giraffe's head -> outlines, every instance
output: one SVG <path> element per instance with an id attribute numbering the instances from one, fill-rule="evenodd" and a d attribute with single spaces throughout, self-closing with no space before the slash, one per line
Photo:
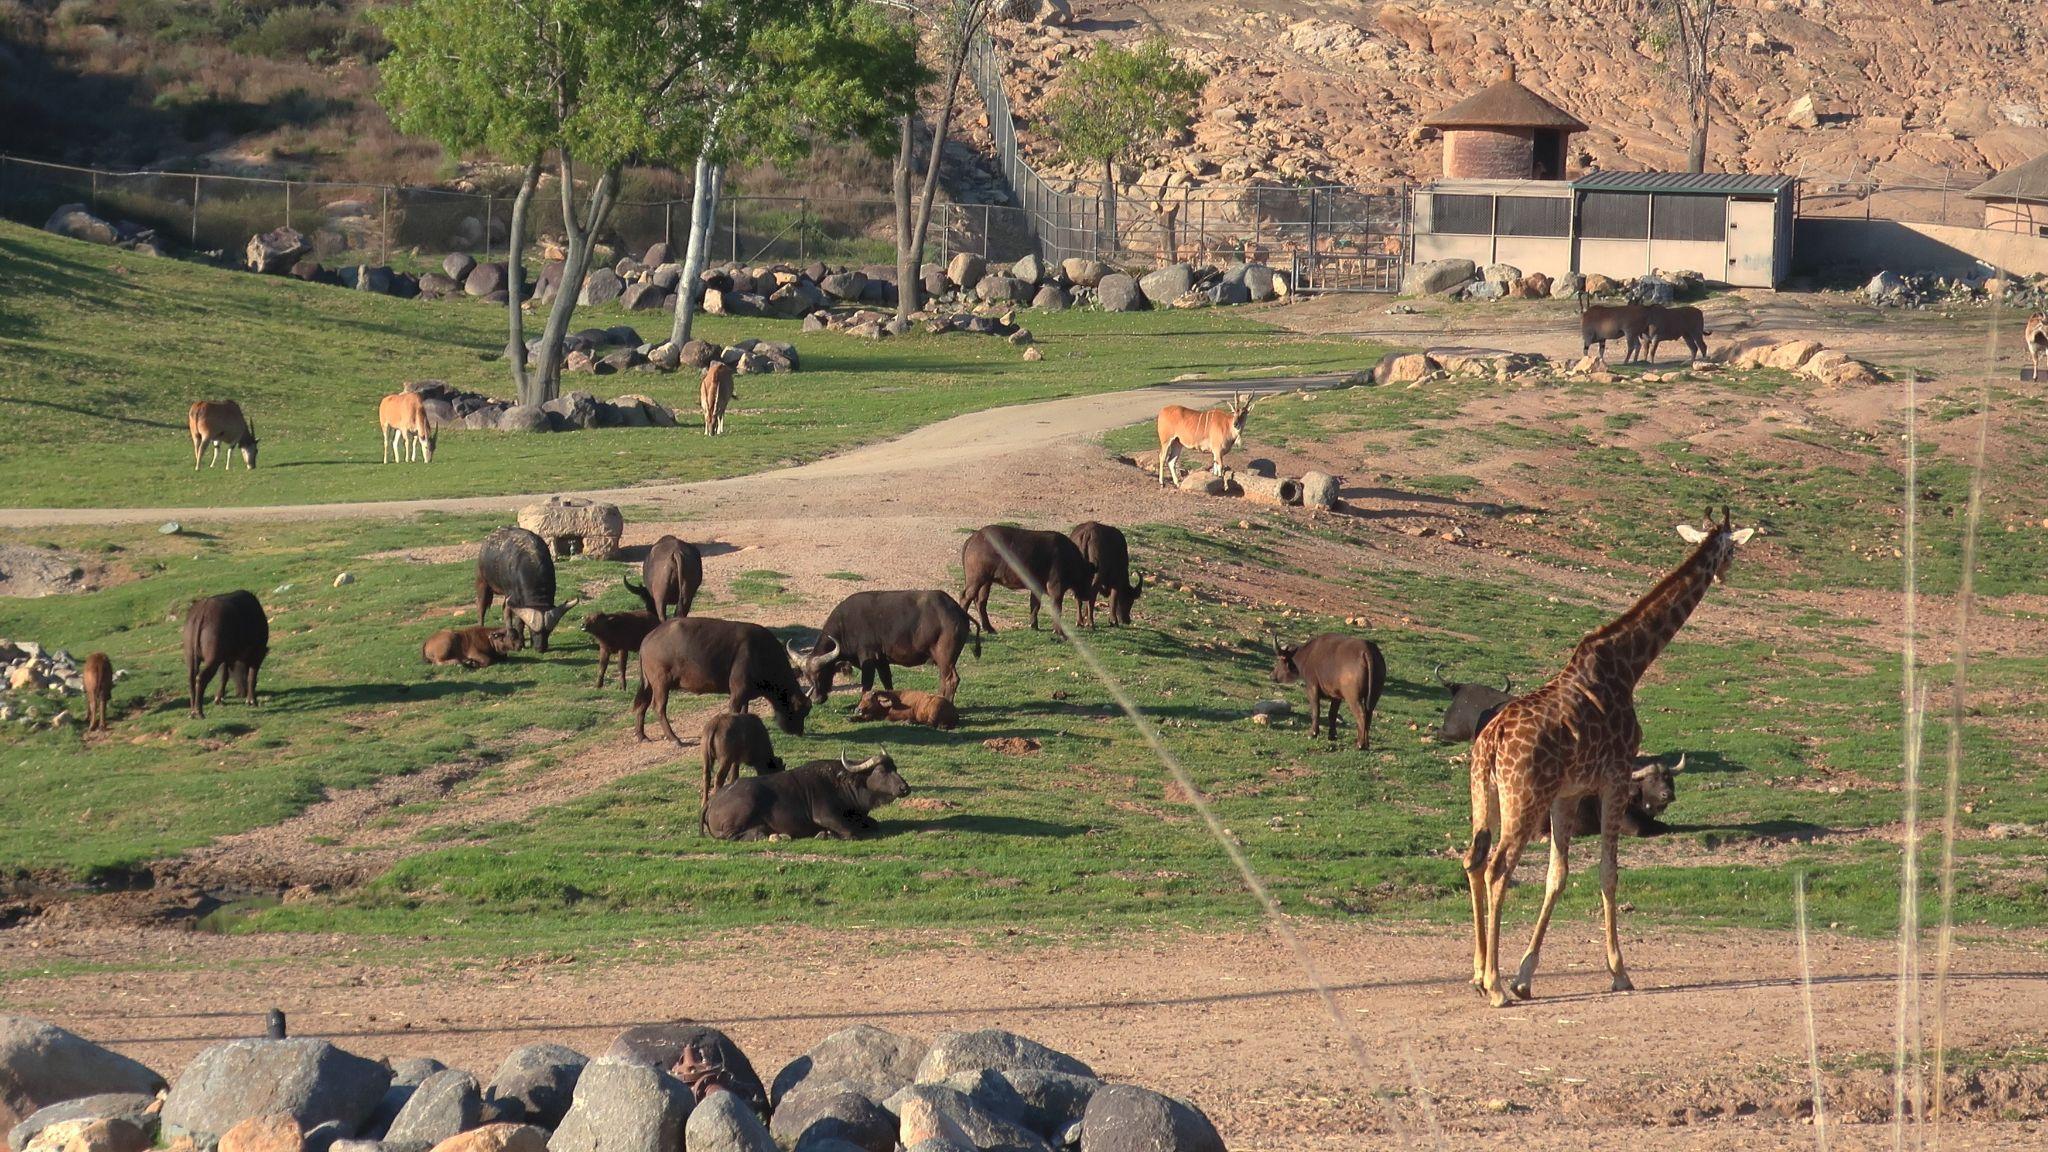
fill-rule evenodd
<path id="1" fill-rule="evenodd" d="M 1716 522 L 1710 509 L 1701 527 L 1680 524 L 1675 529 L 1686 542 L 1700 546 L 1706 554 L 1704 558 L 1706 569 L 1715 583 L 1721 583 L 1733 558 L 1736 548 L 1748 542 L 1755 533 L 1755 528 L 1733 529 L 1728 508 L 1724 505 L 1720 522 Z"/>

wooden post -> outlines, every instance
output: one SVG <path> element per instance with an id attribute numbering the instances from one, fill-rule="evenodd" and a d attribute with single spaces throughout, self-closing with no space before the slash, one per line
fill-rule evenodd
<path id="1" fill-rule="evenodd" d="M 380 237 L 380 264 L 389 265 L 389 247 L 391 231 L 390 206 L 390 189 L 388 185 L 383 187 L 381 197 L 381 213 L 382 221 Z M 488 237 L 488 222 L 486 222 L 486 229 Z"/>

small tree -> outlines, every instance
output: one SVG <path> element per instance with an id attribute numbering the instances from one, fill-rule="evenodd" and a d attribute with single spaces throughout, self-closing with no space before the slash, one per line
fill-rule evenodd
<path id="1" fill-rule="evenodd" d="M 1164 38 L 1154 38 L 1132 51 L 1102 43 L 1084 60 L 1066 71 L 1047 106 L 1048 128 L 1061 155 L 1071 162 L 1101 166 L 1104 229 L 1111 256 L 1120 247 L 1116 208 L 1118 164 L 1140 158 L 1167 135 L 1185 129 L 1207 77 L 1174 59 Z"/>
<path id="2" fill-rule="evenodd" d="M 1710 121 L 1710 94 L 1719 30 L 1718 18 L 1727 11 L 1726 0 L 1621 0 L 1619 7 L 1625 15 L 1654 22 L 1650 30 L 1653 47 L 1660 51 L 1668 67 L 1672 48 L 1678 49 L 1678 62 L 1673 74 L 1685 98 L 1689 125 L 1688 172 L 1705 172 Z"/>
<path id="3" fill-rule="evenodd" d="M 928 232 L 946 138 L 968 59 L 983 40 L 988 18 L 1008 0 L 877 0 L 905 15 L 914 35 L 922 39 L 924 52 L 939 65 L 931 72 L 942 84 L 925 97 L 934 103 L 930 116 L 931 146 L 920 178 L 915 170 L 913 146 L 918 113 L 915 104 L 903 112 L 898 135 L 898 152 L 891 176 L 895 207 L 898 262 L 898 315 L 905 318 L 918 307 L 921 284 L 918 272 Z M 921 181 L 913 197 L 913 180 Z"/>

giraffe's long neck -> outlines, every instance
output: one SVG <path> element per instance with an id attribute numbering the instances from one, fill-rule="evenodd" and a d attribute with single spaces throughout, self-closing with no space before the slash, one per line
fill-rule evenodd
<path id="1" fill-rule="evenodd" d="M 1620 617 L 1586 638 L 1574 660 L 1599 656 L 1599 672 L 1604 676 L 1620 676 L 1632 688 L 1673 638 L 1703 598 L 1712 581 L 1720 539 L 1717 534 L 1699 545 L 1688 559 L 1670 573 Z"/>

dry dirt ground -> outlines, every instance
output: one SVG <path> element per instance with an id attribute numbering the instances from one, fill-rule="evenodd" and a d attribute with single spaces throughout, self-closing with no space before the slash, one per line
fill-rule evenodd
<path id="1" fill-rule="evenodd" d="M 79 905 L 0 933 L 0 1007 L 40 1015 L 169 1068 L 211 1040 L 255 1032 L 263 1008 L 284 1007 L 302 1033 L 328 1035 L 371 1055 L 431 1054 L 486 1071 L 511 1047 L 542 1036 L 597 1050 L 628 1024 L 684 1016 L 724 1025 L 769 1069 L 838 1027 L 864 1019 L 922 1034 L 969 1026 L 1006 1026 L 1074 1052 L 1106 1073 L 1191 1096 L 1215 1117 L 1234 1148 L 1323 1150 L 1472 1144 L 1526 1148 L 1775 1149 L 1812 1141 L 1796 946 L 1787 935 L 1629 927 L 1626 939 L 1639 993 L 1608 995 L 1592 922 L 1559 923 L 1534 1003 L 1494 1013 L 1464 986 L 1467 939 L 1456 928 L 1298 924 L 1367 1050 L 1362 1070 L 1288 954 L 1268 934 L 1127 936 L 1110 945 L 1042 942 L 952 939 L 942 934 L 872 934 L 854 924 L 714 938 L 580 963 L 545 955 L 485 968 L 363 954 L 350 938 L 220 936 L 137 927 Z M 671 530 L 707 543 L 707 591 L 721 597 L 746 570 L 784 572 L 790 606 L 757 614 L 767 624 L 813 621 L 846 587 L 827 574 L 849 570 L 914 586 L 950 584 L 963 523 L 1176 522 L 1227 533 L 1239 516 L 1230 503 L 1167 494 L 1093 443 L 1089 435 L 1148 417 L 1164 397 L 1150 392 L 1061 401 L 972 416 L 803 468 L 733 481 L 616 493 L 638 509 L 629 547 Z M 386 865 L 438 820 L 562 804 L 668 755 L 622 741 L 596 746 L 541 775 L 457 764 L 329 799 L 291 822 L 215 844 L 171 865 L 193 879 L 270 868 L 310 883 L 350 884 Z M 1290 562 L 1303 571 L 1420 570 L 1561 578 L 1570 542 L 1457 501 L 1356 484 L 1344 542 L 1313 540 Z M 1895 960 L 1889 942 L 1824 936 L 1814 941 L 1815 1004 L 1835 1148 L 1890 1147 L 1889 1087 L 1878 1071 L 1890 1049 Z M 1965 943 L 1948 1007 L 1950 1044 L 1979 1053 L 2037 1049 L 2048 1024 L 2040 933 L 2001 933 Z M 1951 1095 L 1969 1116 L 1944 1135 L 1949 1148 L 2048 1147 L 2046 1078 L 2038 1065 L 1984 1070 Z M 1252 567 L 1213 566 L 1190 582 L 1219 599 L 1350 612 L 1329 586 Z M 1801 609 L 1798 598 L 1744 593 L 1738 580 L 1695 620 L 1702 631 L 1767 632 Z M 1643 574 L 1590 554 L 1570 582 L 1591 600 L 1620 606 L 1641 589 Z M 1830 419 L 1875 426 L 1893 411 L 1890 394 L 1830 399 Z M 228 519 L 207 509 L 50 513 L 66 520 Z M 1855 606 L 1876 637 L 1892 633 L 1897 612 L 1884 596 Z M 438 797 L 447 803 L 394 827 L 367 827 L 392 807 Z M 1536 334 L 1509 324 L 1485 342 L 1543 352 Z M 1696 433 L 1739 436 L 1754 414 L 1736 409 Z M 317 514 L 380 515 L 419 508 L 364 504 Z M 424 503 L 475 511 L 518 503 L 509 499 Z M 1199 404 L 1229 389 L 1187 386 L 1176 399 Z M 1339 465 L 1359 447 L 1346 440 L 1316 450 Z M 1884 362 L 1897 359 L 1844 339 L 1841 346 Z M 6 512 L 0 521 L 21 527 L 43 514 Z M 1373 625 L 1427 626 L 1374 614 Z"/>

